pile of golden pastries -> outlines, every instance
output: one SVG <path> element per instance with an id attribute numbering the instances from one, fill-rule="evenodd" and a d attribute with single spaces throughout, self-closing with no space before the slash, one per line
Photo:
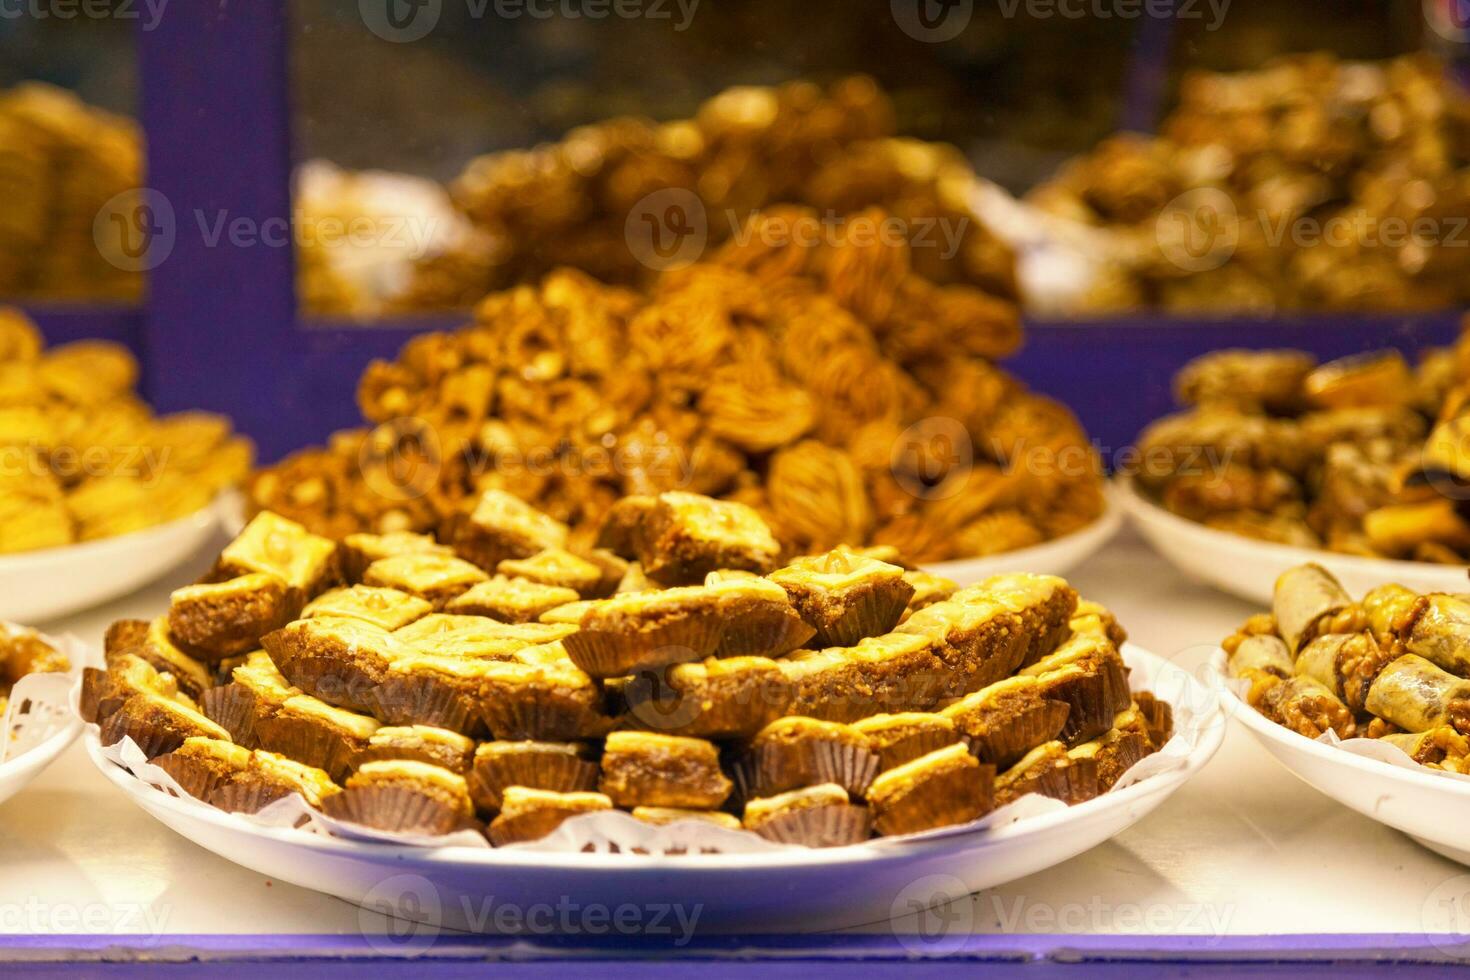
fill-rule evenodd
<path id="1" fill-rule="evenodd" d="M 127 533 L 190 515 L 208 504 L 221 489 L 239 483 L 250 470 L 254 451 L 247 440 L 233 436 L 230 423 L 224 417 L 193 412 L 155 418 L 133 389 L 139 369 L 129 351 L 105 341 L 83 341 L 45 350 L 35 326 L 17 311 L 0 307 L 0 554 L 56 547 Z"/>
<path id="2" fill-rule="evenodd" d="M 1433 58 L 1407 56 L 1384 62 L 1349 62 L 1324 53 L 1281 58 L 1256 71 L 1226 73 L 1192 72 L 1184 78 L 1177 107 L 1154 137 L 1122 133 L 1074 161 L 1028 196 L 1041 209 L 1108 231 L 1110 271 L 1101 276 L 1084 304 L 1096 310 L 1154 306 L 1177 310 L 1369 309 L 1391 310 L 1452 307 L 1470 298 L 1470 103 Z"/>
<path id="3" fill-rule="evenodd" d="M 383 315 L 471 307 L 488 289 L 501 259 L 502 243 L 475 227 L 454 207 L 445 188 L 431 179 L 381 171 L 348 171 L 316 159 L 299 166 L 294 176 L 293 215 L 298 245 L 297 289 L 303 309 L 312 314 L 366 318 Z"/>
<path id="4" fill-rule="evenodd" d="M 98 216 L 131 219 L 141 199 L 125 196 L 143 186 L 144 140 L 136 122 L 89 106 L 67 91 L 29 81 L 0 94 L 0 184 L 7 206 L 0 218 L 0 297 L 30 300 L 135 301 L 143 297 L 145 274 L 110 260 L 95 238 Z M 305 309 L 313 313 L 360 317 L 405 312 L 468 307 L 496 281 L 501 247 L 454 209 L 445 189 L 432 181 L 398 174 L 350 173 L 308 164 L 299 174 L 293 217 L 298 246 L 298 288 Z"/>
<path id="5" fill-rule="evenodd" d="M 1465 516 L 1470 494 L 1470 459 L 1465 450 L 1470 429 L 1470 336 L 1467 332 L 1455 348 L 1428 351 L 1416 367 L 1395 351 L 1365 354 L 1322 364 L 1302 351 L 1217 351 L 1190 362 L 1175 379 L 1176 395 L 1192 408 L 1154 423 L 1140 437 L 1135 479 L 1141 488 L 1176 514 L 1220 529 L 1268 541 L 1370 557 L 1458 564 L 1470 559 L 1470 525 Z"/>
<path id="6" fill-rule="evenodd" d="M 704 211 L 711 246 L 731 238 L 757 210 L 783 204 L 803 205 L 837 217 L 877 206 L 908 222 L 940 222 L 960 235 L 958 247 L 915 250 L 914 265 L 922 275 L 939 282 L 968 282 L 1005 296 L 1014 295 L 1013 255 L 972 213 L 966 200 L 975 176 L 961 152 L 951 146 L 895 137 L 894 105 L 870 77 L 855 75 L 825 87 L 804 80 L 773 87 L 733 87 L 705 101 L 692 118 L 661 123 L 629 116 L 573 130 L 560 142 L 529 149 L 490 154 L 471 161 L 451 187 L 456 202 L 479 226 L 505 242 L 510 251 L 491 289 L 534 280 L 562 266 L 576 268 L 609 282 L 629 283 L 646 278 L 647 271 L 628 245 L 626 224 L 648 195 L 673 188 L 693 192 Z"/>
<path id="7" fill-rule="evenodd" d="M 960 152 L 947 145 L 896 138 L 892 103 L 870 78 L 853 76 L 825 88 L 811 83 L 732 88 L 704 102 L 693 118 L 662 123 L 631 116 L 573 130 L 559 143 L 483 156 L 470 162 L 448 192 L 432 181 L 400 174 L 342 171 L 328 164 L 310 163 L 298 170 L 294 202 L 299 294 L 310 313 L 362 317 L 468 307 L 487 292 L 538 279 L 559 267 L 579 268 L 609 282 L 632 283 L 650 274 L 627 239 L 628 218 L 651 193 L 676 188 L 698 198 L 710 246 L 725 242 L 759 209 L 788 201 L 836 218 L 881 205 L 936 247 L 914 250 L 916 268 L 936 282 L 969 282 L 1002 296 L 1014 295 L 1012 254 L 970 211 L 964 199 L 975 176 Z M 111 197 L 141 184 L 142 140 L 134 125 L 86 106 L 61 90 L 29 83 L 0 98 L 0 140 L 6 157 L 0 172 L 24 207 L 0 221 L 0 250 L 15 261 L 0 262 L 0 296 L 137 298 L 143 277 L 108 264 L 93 242 L 93 220 Z"/>
<path id="8" fill-rule="evenodd" d="M 1265 716 L 1299 734 L 1315 739 L 1330 731 L 1340 738 L 1362 737 L 1380 739 L 1399 748 L 1424 767 L 1470 774 L 1470 632 L 1470 603 L 1464 595 L 1418 594 L 1396 583 L 1379 586 L 1355 601 L 1332 575 L 1316 564 L 1289 569 L 1275 583 L 1272 613 L 1255 615 L 1224 641 L 1230 675 L 1248 682 L 1245 699 Z"/>
<path id="9" fill-rule="evenodd" d="M 359 406 L 373 429 L 339 433 L 327 449 L 307 450 L 256 476 L 250 491 L 255 510 L 272 510 L 333 538 L 362 530 L 433 530 L 485 488 L 504 488 L 588 536 L 618 497 L 678 489 L 744 501 L 764 515 L 790 553 L 820 551 L 841 544 L 891 544 L 920 562 L 1014 550 L 1082 528 L 1104 510 L 1098 462 L 1084 432 L 1065 406 L 1029 392 L 993 363 L 1021 342 L 1015 307 L 969 285 L 937 285 L 917 273 L 908 246 L 834 231 L 829 242 L 770 246 L 759 225 L 814 217 L 796 208 L 758 214 L 748 243 L 731 241 L 694 265 L 664 273 L 643 293 L 612 287 L 570 270 L 484 299 L 467 328 L 413 338 L 395 361 L 371 363 L 359 383 Z M 865 212 L 849 221 L 880 223 L 882 214 Z"/>
<path id="10" fill-rule="evenodd" d="M 469 306 L 485 293 L 540 279 L 559 268 L 578 269 L 608 283 L 632 284 L 648 280 L 651 270 L 630 240 L 630 220 L 666 218 L 666 210 L 692 201 L 651 195 L 688 192 L 702 215 L 679 214 L 698 224 L 709 248 L 730 240 L 759 209 L 794 203 L 832 220 L 878 206 L 931 246 L 912 250 L 914 270 L 937 283 L 966 282 L 1006 298 L 1015 295 L 1013 257 L 1007 247 L 983 226 L 965 202 L 975 175 L 957 148 L 896 137 L 891 101 L 869 78 L 856 75 L 825 88 L 809 82 L 729 89 L 707 100 L 691 118 L 662 123 L 629 116 L 575 129 L 558 143 L 490 154 L 472 160 L 449 188 L 457 213 L 446 216 L 402 175 L 349 174 L 336 181 L 316 182 L 322 194 L 297 193 L 297 222 L 311 224 L 326 216 L 350 220 L 371 217 L 387 197 L 413 222 L 430 222 L 441 229 L 469 219 L 469 230 L 455 228 L 449 241 L 415 258 L 401 285 L 387 296 L 343 265 L 374 263 L 374 255 L 302 242 L 300 284 L 307 308 L 314 312 L 363 316 Z"/>
<path id="11" fill-rule="evenodd" d="M 408 533 L 351 535 L 339 544 L 264 511 L 227 547 L 204 580 L 174 591 L 166 616 L 117 622 L 107 631 L 105 669 L 85 668 L 79 707 L 107 746 L 129 739 L 192 796 L 230 812 L 253 812 L 294 793 L 335 818 L 384 830 L 438 834 L 472 826 L 498 846 L 538 839 L 575 814 L 621 808 L 653 824 L 692 819 L 807 846 L 833 846 L 966 823 L 1031 792 L 1076 804 L 1106 793 L 1138 761 L 1167 744 L 1174 728 L 1171 705 L 1130 686 L 1120 623 L 1058 577 L 1023 573 L 994 576 L 969 587 L 865 553 L 845 547 L 781 564 L 779 544 L 757 513 L 742 504 L 679 492 L 619 501 L 591 547 L 572 551 L 566 525 L 493 488 L 469 504 L 440 539 Z"/>
<path id="12" fill-rule="evenodd" d="M 650 273 L 629 241 L 630 223 L 646 205 L 656 220 L 670 202 L 650 195 L 686 193 L 712 248 L 730 240 L 758 210 L 798 204 L 835 219 L 877 206 L 917 228 L 929 228 L 942 247 L 914 249 L 914 269 L 936 283 L 968 283 L 1005 298 L 1017 295 L 1013 252 L 971 211 L 974 171 L 955 147 L 896 136 L 893 104 L 871 79 L 856 75 L 824 87 L 804 80 L 773 87 L 735 87 L 709 98 L 691 118 L 662 122 L 628 116 L 574 129 L 558 142 L 474 158 L 448 188 L 405 175 L 340 172 L 316 194 L 296 194 L 300 296 L 312 313 L 362 317 L 464 307 L 484 293 L 539 279 L 566 266 L 619 285 L 643 282 Z M 1120 133 L 1069 164 L 1027 196 L 1036 207 L 1104 233 L 1088 250 L 1099 267 L 1080 301 L 1081 313 L 1151 306 L 1174 310 L 1441 309 L 1470 299 L 1470 102 L 1448 81 L 1439 62 L 1414 55 L 1383 62 L 1352 62 L 1314 53 L 1283 58 L 1253 72 L 1190 72 L 1159 137 Z M 0 223 L 0 296 L 136 298 L 142 277 L 107 263 L 93 243 L 93 220 L 109 198 L 140 183 L 142 150 L 136 127 L 46 86 L 26 84 L 0 96 L 0 175 L 18 204 Z M 357 228 L 356 241 L 327 242 L 316 232 L 324 226 Z M 405 220 L 432 242 L 403 233 Z"/>
<path id="13" fill-rule="evenodd" d="M 39 83 L 26 83 L 0 93 L 0 199 L 6 203 L 0 211 L 0 297 L 136 301 L 143 291 L 142 275 L 119 268 L 102 256 L 94 239 L 94 221 L 112 197 L 140 186 L 143 169 L 141 136 L 133 121 L 90 107 L 63 90 Z"/>

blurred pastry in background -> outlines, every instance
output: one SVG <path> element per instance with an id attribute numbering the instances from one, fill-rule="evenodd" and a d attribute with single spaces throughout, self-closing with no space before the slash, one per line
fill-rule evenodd
<path id="1" fill-rule="evenodd" d="M 915 270 L 938 283 L 971 283 L 1003 296 L 1014 295 L 1013 258 L 1006 246 L 986 228 L 967 203 L 975 175 L 962 153 L 950 145 L 896 138 L 893 107 L 887 94 L 867 76 L 851 76 L 825 87 L 803 80 L 770 87 L 738 86 L 705 100 L 692 118 L 662 122 L 629 116 L 574 129 L 562 141 L 529 149 L 489 154 L 472 160 L 450 187 L 457 203 L 476 224 L 507 244 L 508 256 L 487 290 L 535 280 L 560 267 L 577 268 L 607 282 L 630 283 L 648 278 L 648 270 L 627 241 L 626 223 L 650 194 L 669 190 L 688 191 L 702 210 L 711 246 L 733 238 L 757 210 L 783 204 L 805 205 L 837 218 L 876 206 L 903 220 L 944 227 L 955 239 L 952 247 L 915 252 Z"/>
<path id="2" fill-rule="evenodd" d="M 468 308 L 481 297 L 499 262 L 500 241 L 476 228 L 455 208 L 444 188 L 433 180 L 382 171 L 349 172 L 325 161 L 310 161 L 297 168 L 293 208 L 298 250 L 298 289 L 303 308 L 309 313 L 363 318 L 399 313 Z"/>
<path id="3" fill-rule="evenodd" d="M 487 488 L 506 490 L 572 526 L 575 540 L 584 545 L 617 499 L 682 490 L 746 502 L 766 518 L 789 553 L 807 553 L 845 544 L 891 544 L 921 562 L 1014 550 L 1080 529 L 1103 513 L 1099 462 L 1083 430 L 1064 406 L 1029 391 L 995 364 L 1022 341 L 1014 306 L 969 284 L 936 285 L 917 272 L 911 245 L 857 232 L 882 225 L 884 212 L 863 212 L 809 239 L 792 228 L 820 229 L 822 216 L 808 209 L 781 208 L 759 213 L 742 233 L 695 264 L 664 272 L 643 292 L 605 284 L 570 270 L 483 299 L 469 327 L 414 337 L 395 361 L 373 362 L 359 382 L 359 405 L 372 428 L 337 434 L 328 447 L 301 452 L 253 478 L 252 507 L 275 511 L 326 535 L 438 530 Z"/>
<path id="4" fill-rule="evenodd" d="M 1091 274 L 1097 285 L 1072 298 L 1071 312 L 1150 307 L 1176 311 L 1272 312 L 1278 310 L 1413 310 L 1462 305 L 1470 294 L 1470 101 L 1434 58 L 1412 55 L 1381 62 L 1357 62 L 1319 53 L 1283 57 L 1251 72 L 1189 72 L 1182 83 L 1177 106 L 1154 136 L 1124 133 L 1106 140 L 1033 190 L 1026 200 L 1045 214 L 1103 233 Z"/>
<path id="5" fill-rule="evenodd" d="M 251 469 L 254 449 L 248 440 L 235 435 L 227 418 L 198 411 L 155 417 L 134 391 L 139 369 L 130 351 L 111 342 L 90 340 L 44 349 L 36 326 L 17 310 L 0 307 L 0 553 L 32 551 L 123 534 L 184 517 L 208 506 L 219 492 L 242 481 Z"/>
<path id="6" fill-rule="evenodd" d="M 143 181 L 142 136 L 135 122 L 87 105 L 67 91 L 46 84 L 27 82 L 0 93 L 0 198 L 7 203 L 0 217 L 0 298 L 137 302 L 143 294 L 143 275 L 108 262 L 94 239 L 94 223 L 103 207 L 119 195 L 137 191 Z"/>
<path id="7" fill-rule="evenodd" d="M 1175 378 L 1176 392 L 1189 410 L 1154 422 L 1140 437 L 1133 476 L 1140 488 L 1172 512 L 1216 528 L 1264 540 L 1363 556 L 1458 564 L 1470 561 L 1470 414 L 1470 334 L 1466 332 L 1455 349 L 1430 350 L 1413 366 L 1397 351 L 1374 352 L 1320 364 L 1301 351 L 1219 351 L 1191 361 Z"/>

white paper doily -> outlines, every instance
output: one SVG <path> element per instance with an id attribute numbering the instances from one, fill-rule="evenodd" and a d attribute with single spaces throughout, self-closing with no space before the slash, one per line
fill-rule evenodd
<path id="1" fill-rule="evenodd" d="M 804 846 L 775 843 L 749 831 L 726 829 L 697 819 L 656 826 L 636 819 L 626 812 L 613 810 L 579 815 L 564 822 L 555 832 L 534 842 L 509 845 L 509 849 L 547 853 L 638 851 L 653 855 L 696 852 L 730 854 L 791 850 L 808 851 Z M 1173 707 L 1175 734 L 1163 748 L 1136 763 L 1108 793 L 1116 793 L 1158 774 L 1183 770 L 1218 711 L 1215 699 L 1190 692 L 1199 686 L 1178 669 L 1166 664 L 1154 671 L 1125 648 L 1133 690 L 1178 691 L 1179 697 L 1165 697 Z M 387 832 L 336 820 L 311 807 L 298 793 L 278 801 L 255 814 L 231 814 L 231 818 L 264 827 L 295 828 L 304 833 L 323 834 L 351 840 L 433 848 L 464 847 L 483 849 L 491 846 L 481 834 L 469 830 L 434 837 Z M 1002 828 L 1025 819 L 1067 810 L 1067 805 L 1059 800 L 1031 794 L 993 811 L 975 821 L 914 834 L 877 838 L 864 843 L 868 846 L 887 847 Z M 163 769 L 149 762 L 132 739 L 99 748 L 101 756 L 149 785 L 193 805 L 213 811 L 213 807 L 188 795 Z M 1179 673 L 1178 679 L 1161 677 L 1165 670 Z"/>
<path id="2" fill-rule="evenodd" d="M 66 748 L 81 730 L 82 724 L 73 707 L 79 692 L 81 670 L 101 663 L 101 658 L 94 650 L 74 636 L 55 637 L 37 634 L 46 642 L 68 657 L 71 669 L 64 673 L 36 673 L 23 677 L 13 685 L 5 711 L 0 719 L 0 800 L 4 800 L 18 792 Z M 27 627 L 4 622 L 4 629 L 28 633 Z"/>

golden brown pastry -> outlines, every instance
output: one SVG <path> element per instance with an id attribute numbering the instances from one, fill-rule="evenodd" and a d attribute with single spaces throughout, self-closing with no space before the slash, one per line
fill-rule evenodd
<path id="1" fill-rule="evenodd" d="M 732 784 L 721 771 L 718 749 L 711 743 L 701 739 L 640 732 L 614 732 L 607 738 L 602 759 L 602 776 L 598 788 L 617 805 L 630 808 L 636 806 L 679 807 L 695 809 L 714 809 L 722 805 L 732 790 Z"/>

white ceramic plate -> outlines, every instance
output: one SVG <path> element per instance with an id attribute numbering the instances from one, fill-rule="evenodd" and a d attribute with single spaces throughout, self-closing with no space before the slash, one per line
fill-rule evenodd
<path id="1" fill-rule="evenodd" d="M 1115 494 L 1129 517 L 1151 545 L 1187 576 L 1253 602 L 1270 604 L 1276 578 L 1287 569 L 1309 562 L 1318 563 L 1336 575 L 1350 595 L 1359 596 L 1378 586 L 1395 582 L 1418 592 L 1463 592 L 1470 589 L 1466 566 L 1449 566 L 1420 562 L 1373 559 L 1265 542 L 1208 527 L 1174 514 L 1141 494 L 1126 477 L 1116 479 Z"/>
<path id="2" fill-rule="evenodd" d="M 234 488 L 223 491 L 217 499 L 217 506 L 220 517 L 220 525 L 225 535 L 232 539 L 238 536 L 246 525 L 247 502 L 244 492 Z"/>
<path id="3" fill-rule="evenodd" d="M 1002 883 L 1051 867 L 1113 837 L 1152 811 L 1209 761 L 1222 742 L 1224 725 L 1215 694 L 1184 671 L 1145 651 L 1129 646 L 1124 655 L 1144 682 L 1172 704 L 1188 703 L 1195 720 L 1193 746 L 1182 768 L 1159 774 L 1077 806 L 970 833 L 877 846 L 871 844 L 821 850 L 651 857 L 633 854 L 551 853 L 512 849 L 426 848 L 347 840 L 259 825 L 153 788 L 103 757 L 95 727 L 83 736 L 90 756 L 105 776 L 138 805 L 192 842 L 257 872 L 372 908 L 389 908 L 430 925 L 484 931 L 504 927 L 485 915 L 488 903 L 521 911 L 571 900 L 582 906 L 698 909 L 701 930 L 750 932 L 830 929 L 881 920 Z"/>
<path id="4" fill-rule="evenodd" d="M 926 571 L 951 579 L 963 586 L 973 584 L 993 575 L 1021 572 L 1062 575 L 1084 561 L 1106 544 L 1117 533 L 1122 521 L 1122 510 L 1110 500 L 1103 515 L 1091 525 L 1059 538 L 1028 548 L 980 558 L 962 559 L 924 565 Z"/>
<path id="5" fill-rule="evenodd" d="M 10 699 L 10 710 L 0 720 L 0 738 L 6 739 L 6 757 L 0 764 L 0 804 L 17 794 L 66 749 L 82 730 L 83 723 L 72 708 L 72 699 L 79 695 L 79 674 L 82 667 L 91 662 L 90 657 L 78 641 L 68 638 L 59 642 L 52 637 L 44 638 L 73 659 L 73 670 L 65 674 L 29 675 L 17 683 Z M 21 704 L 27 704 L 30 710 L 23 716 L 18 713 Z"/>
<path id="6" fill-rule="evenodd" d="M 1226 672 L 1226 653 L 1219 649 L 1210 662 L 1210 682 L 1219 695 L 1226 716 L 1234 718 L 1286 768 L 1315 789 L 1362 814 L 1405 833 L 1432 850 L 1461 863 L 1470 864 L 1470 783 L 1422 768 L 1397 766 L 1310 739 L 1273 722 L 1251 707 L 1232 690 Z"/>
<path id="7" fill-rule="evenodd" d="M 80 717 L 73 724 L 53 734 L 39 745 L 0 765 L 0 804 L 19 792 L 37 776 L 67 748 L 80 732 L 83 726 Z"/>
<path id="8" fill-rule="evenodd" d="M 0 556 L 0 618 L 37 624 L 101 604 L 152 582 L 192 557 L 210 538 L 220 524 L 220 505 L 217 501 L 187 517 L 128 534 L 51 549 Z"/>

